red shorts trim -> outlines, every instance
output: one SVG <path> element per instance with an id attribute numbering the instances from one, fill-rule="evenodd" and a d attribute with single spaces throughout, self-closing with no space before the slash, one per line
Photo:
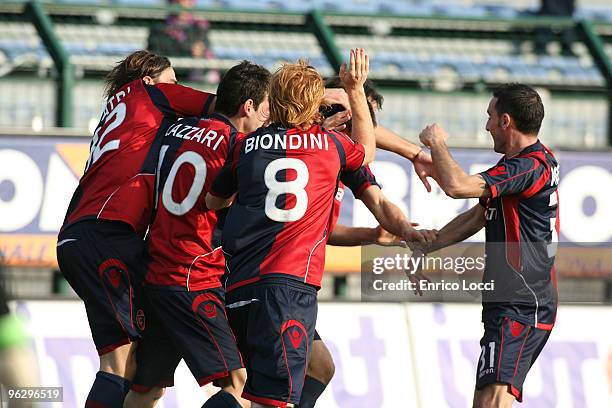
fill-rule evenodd
<path id="1" fill-rule="evenodd" d="M 85 408 L 109 408 L 107 405 L 96 402 L 90 401 L 86 401 L 85 406 Z"/>
<path id="2" fill-rule="evenodd" d="M 138 384 L 132 384 L 130 388 L 130 390 L 138 393 L 146 393 L 150 391 L 154 386 L 149 386 Z M 155 385 L 155 387 L 163 388 L 170 387 L 174 386 L 174 383 L 171 381 L 164 381 Z"/>
<path id="3" fill-rule="evenodd" d="M 198 384 L 202 387 L 213 381 L 217 379 L 222 378 L 229 376 L 229 372 L 225 371 L 226 372 L 223 372 L 211 375 L 204 378 L 200 379 L 197 380 Z"/>
<path id="4" fill-rule="evenodd" d="M 126 344 L 130 344 L 132 340 L 128 339 L 124 339 L 117 343 L 110 345 L 104 347 L 97 350 L 99 356 L 105 355 L 106 354 Z"/>
<path id="5" fill-rule="evenodd" d="M 287 406 L 287 402 L 283 401 L 276 400 L 264 397 L 258 397 L 248 393 L 244 392 L 243 391 L 242 396 L 242 397 L 253 402 L 256 402 L 261 404 L 272 405 L 278 407 L 284 408 Z"/>
<path id="6" fill-rule="evenodd" d="M 537 329 L 540 329 L 550 331 L 553 329 L 554 325 L 554 323 L 552 324 L 548 324 L 540 323 L 538 322 L 536 326 Z"/>
<path id="7" fill-rule="evenodd" d="M 258 275 L 256 277 L 241 281 L 229 286 L 226 289 L 226 293 L 228 293 L 231 291 L 246 285 L 257 282 L 261 279 Z"/>
<path id="8" fill-rule="evenodd" d="M 508 385 L 509 392 L 518 400 L 516 401 L 522 402 L 522 395 L 520 391 L 512 385 Z"/>

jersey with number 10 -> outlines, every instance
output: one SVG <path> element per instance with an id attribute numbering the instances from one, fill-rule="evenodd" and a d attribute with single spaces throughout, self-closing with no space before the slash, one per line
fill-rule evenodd
<path id="1" fill-rule="evenodd" d="M 225 262 L 221 248 L 213 246 L 213 235 L 217 222 L 217 215 L 214 211 L 206 209 L 205 198 L 213 181 L 225 163 L 230 147 L 240 135 L 227 119 L 220 115 L 214 114 L 209 118 L 202 119 L 192 118 L 180 120 L 166 131 L 160 153 L 155 216 L 148 235 L 148 248 L 151 259 L 145 279 L 150 284 L 181 287 L 185 290 L 194 291 L 220 287 L 225 267 Z"/>
<path id="2" fill-rule="evenodd" d="M 224 225 L 222 238 L 228 276 L 226 284 L 227 291 L 252 283 L 266 277 L 289 277 L 320 288 L 325 256 L 325 245 L 329 232 L 328 228 L 332 217 L 333 205 L 341 171 L 354 171 L 360 167 L 364 158 L 364 149 L 362 145 L 356 144 L 344 134 L 325 130 L 317 125 L 305 130 L 287 129 L 274 126 L 262 128 L 240 140 L 236 145 L 224 168 L 213 185 L 212 194 L 226 198 L 237 192 L 236 200 L 230 208 Z"/>
<path id="3" fill-rule="evenodd" d="M 214 99 L 213 95 L 175 84 L 146 85 L 139 79 L 127 84 L 109 99 L 90 145 L 90 155 L 87 161 L 85 171 L 71 200 L 62 229 L 78 221 L 85 219 L 100 219 L 120 221 L 127 223 L 140 235 L 144 235 L 150 221 L 156 167 L 159 150 L 164 130 L 179 117 L 198 116 L 208 111 Z"/>

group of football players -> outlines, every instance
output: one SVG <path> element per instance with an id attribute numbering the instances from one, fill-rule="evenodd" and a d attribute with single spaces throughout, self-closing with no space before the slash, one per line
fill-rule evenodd
<path id="1" fill-rule="evenodd" d="M 424 254 L 468 237 L 486 225 L 492 241 L 506 242 L 508 224 L 519 241 L 532 239 L 521 220 L 539 210 L 550 221 L 557 212 L 551 198 L 544 209 L 540 201 L 556 193 L 556 185 L 548 182 L 555 160 L 537 140 L 537 129 L 520 129 L 522 112 L 513 111 L 515 93 L 533 95 L 531 88 L 506 87 L 492 101 L 488 127 L 505 162 L 480 175 L 468 176 L 457 166 L 445 145 L 447 134 L 437 125 L 426 128 L 420 138 L 434 156 L 376 123 L 375 114 L 384 101 L 368 81 L 369 61 L 364 49 L 354 49 L 336 77 L 325 82 L 316 70 L 303 61 L 284 65 L 273 74 L 259 65 L 245 61 L 231 68 L 222 78 L 215 96 L 179 85 L 168 59 L 143 50 L 133 53 L 115 66 L 105 79 L 107 103 L 91 143 L 85 171 L 71 201 L 57 243 L 58 264 L 67 280 L 84 303 L 101 366 L 86 401 L 85 407 L 152 407 L 163 395 L 165 387 L 172 386 L 175 369 L 182 358 L 201 387 L 211 382 L 222 389 L 206 401 L 203 407 L 313 407 L 333 375 L 333 359 L 316 331 L 317 291 L 321 285 L 326 245 L 399 244 L 406 242 Z M 520 398 L 523 378 L 547 339 L 555 315 L 538 296 L 556 299 L 545 283 L 534 290 L 536 310 L 530 309 L 534 299 L 524 299 L 527 306 L 508 308 L 509 301 L 488 310 L 483 343 L 499 348 L 488 353 L 493 371 L 478 377 L 475 406 L 493 406 L 486 401 Z M 481 203 L 440 230 L 416 230 L 399 208 L 386 199 L 368 166 L 379 147 L 407 157 L 429 191 L 429 175 L 453 198 L 481 197 Z M 375 229 L 336 225 L 345 185 L 364 203 L 381 225 Z M 523 337 L 504 338 L 503 325 L 511 325 L 513 336 L 519 324 Z M 513 222 L 488 216 L 496 206 L 501 214 L 512 212 Z M 525 263 L 518 251 L 519 268 L 508 261 L 521 277 Z M 500 109 L 500 100 L 511 102 Z"/>

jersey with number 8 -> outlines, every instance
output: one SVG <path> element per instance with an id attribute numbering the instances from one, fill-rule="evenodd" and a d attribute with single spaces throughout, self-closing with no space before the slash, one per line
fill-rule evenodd
<path id="1" fill-rule="evenodd" d="M 317 125 L 305 130 L 286 129 L 273 126 L 262 128 L 242 139 L 235 146 L 226 165 L 213 185 L 211 193 L 220 197 L 228 197 L 237 191 L 237 197 L 228 214 L 223 231 L 223 249 L 226 254 L 228 274 L 226 286 L 227 292 L 266 277 L 289 277 L 320 288 L 329 226 L 333 216 L 332 209 L 341 171 L 353 171 L 361 166 L 364 156 L 363 146 L 355 143 L 342 133 L 330 132 Z"/>
<path id="2" fill-rule="evenodd" d="M 110 98 L 94 133 L 90 146 L 90 154 L 86 164 L 85 171 L 73 196 L 68 209 L 62 230 L 75 222 L 86 219 L 101 219 L 119 221 L 129 224 L 139 235 L 144 235 L 150 221 L 155 173 L 161 138 L 165 128 L 179 117 L 199 115 L 208 111 L 215 96 L 176 84 L 160 84 L 153 86 L 146 85 L 139 79 L 126 85 Z"/>
<path id="3" fill-rule="evenodd" d="M 155 216 L 150 228 L 148 238 L 148 246 L 151 259 L 145 279 L 150 284 L 181 287 L 185 290 L 194 291 L 220 287 L 225 263 L 221 248 L 213 246 L 213 235 L 217 222 L 217 215 L 214 211 L 206 209 L 205 198 L 212 182 L 226 161 L 230 147 L 241 134 L 221 115 L 214 114 L 209 118 L 203 119 L 191 118 L 180 120 L 166 131 L 160 153 L 155 212 Z"/>

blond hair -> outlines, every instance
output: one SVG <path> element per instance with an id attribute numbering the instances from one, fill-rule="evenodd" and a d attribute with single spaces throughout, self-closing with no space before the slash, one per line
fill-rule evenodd
<path id="1" fill-rule="evenodd" d="M 272 122 L 287 128 L 293 128 L 306 129 L 320 120 L 319 108 L 323 104 L 324 92 L 324 81 L 317 71 L 303 60 L 299 60 L 296 64 L 286 63 L 271 76 L 269 95 L 270 117 Z"/>

